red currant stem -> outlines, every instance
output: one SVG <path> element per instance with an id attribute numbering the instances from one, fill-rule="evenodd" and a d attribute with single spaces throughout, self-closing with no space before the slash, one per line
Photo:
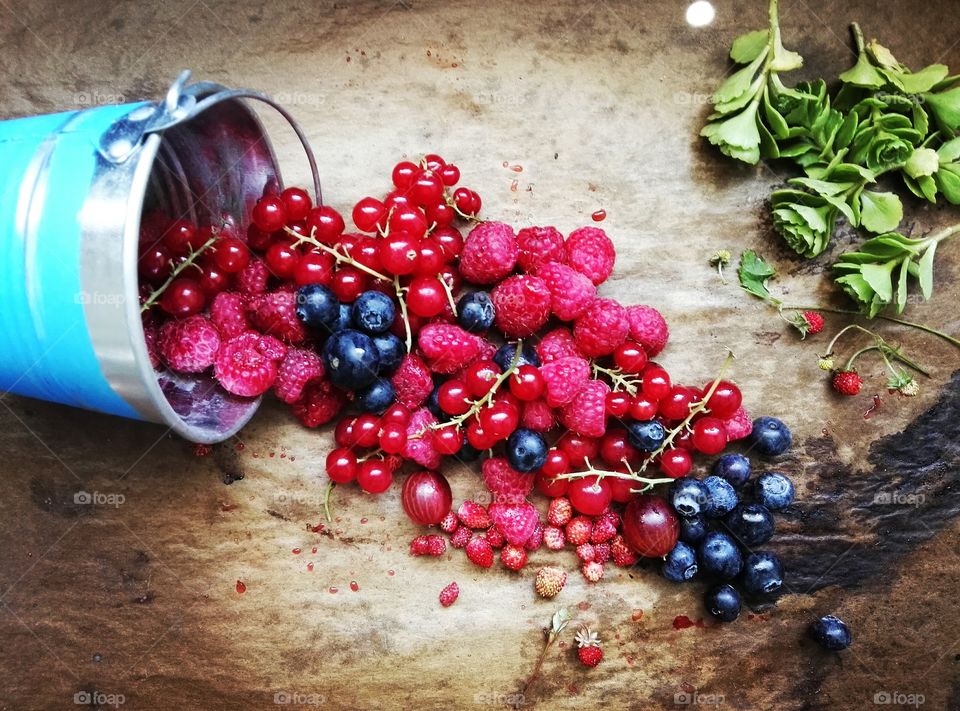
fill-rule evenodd
<path id="1" fill-rule="evenodd" d="M 383 450 L 380 448 L 378 448 L 357 459 L 358 463 L 360 462 L 364 462 L 368 460 L 381 454 Z"/>
<path id="2" fill-rule="evenodd" d="M 410 353 L 412 349 L 412 333 L 406 301 L 403 295 L 403 289 L 400 283 L 399 276 L 394 275 L 393 283 L 398 300 L 405 329 L 405 340 L 406 352 Z"/>
<path id="3" fill-rule="evenodd" d="M 445 198 L 447 205 L 453 209 L 457 215 L 466 220 L 471 222 L 480 223 L 483 221 L 475 215 L 471 215 L 460 211 L 452 197 L 445 193 Z"/>
<path id="4" fill-rule="evenodd" d="M 437 278 L 443 287 L 448 299 L 448 301 L 451 307 L 454 318 L 458 317 L 457 309 L 451 285 L 444 279 L 442 274 L 438 274 Z"/>
<path id="5" fill-rule="evenodd" d="M 349 253 L 343 254 L 336 249 L 328 246 L 316 239 L 314 235 L 316 228 L 314 227 L 309 236 L 300 234 L 288 227 L 284 227 L 285 231 L 297 239 L 295 246 L 302 244 L 309 244 L 332 255 L 338 262 L 347 264 L 356 268 L 377 279 L 385 281 L 391 281 L 388 277 L 360 263 L 351 257 Z"/>
<path id="6" fill-rule="evenodd" d="M 960 348 L 960 340 L 950 336 L 947 334 L 926 325 L 901 319 L 894 317 L 878 314 L 875 318 L 898 324 L 904 326 L 917 329 L 938 337 L 959 348 Z M 863 316 L 860 312 L 852 310 L 818 306 L 782 306 L 782 310 L 801 311 L 820 311 L 837 314 L 856 316 Z"/>
<path id="7" fill-rule="evenodd" d="M 628 374 L 624 375 L 623 371 L 619 368 L 609 369 L 601 366 L 596 363 L 592 363 L 592 368 L 595 374 L 603 374 L 610 378 L 612 382 L 614 391 L 625 391 L 632 396 L 636 395 L 637 387 L 641 384 L 642 380 L 637 377 L 632 377 Z"/>
<path id="8" fill-rule="evenodd" d="M 331 493 L 336 485 L 334 481 L 328 481 L 324 491 L 323 504 L 326 519 L 329 524 L 332 520 L 329 505 Z"/>
<path id="9" fill-rule="evenodd" d="M 214 244 L 219 235 L 215 234 L 208 239 L 203 245 L 195 251 L 191 251 L 185 260 L 176 266 L 163 284 L 150 294 L 148 298 L 141 307 L 141 314 L 150 309 L 159 299 L 177 277 L 185 270 L 195 264 L 197 258 Z"/>
<path id="10" fill-rule="evenodd" d="M 585 458 L 585 463 L 588 469 L 580 472 L 564 473 L 553 478 L 562 480 L 567 479 L 578 479 L 590 476 L 597 476 L 599 480 L 606 477 L 622 479 L 639 482 L 644 484 L 643 492 L 647 490 L 658 484 L 673 482 L 673 479 L 667 478 L 660 478 L 654 479 L 642 477 L 639 473 L 633 471 L 625 472 L 620 472 L 596 469 L 592 465 L 589 460 Z"/>

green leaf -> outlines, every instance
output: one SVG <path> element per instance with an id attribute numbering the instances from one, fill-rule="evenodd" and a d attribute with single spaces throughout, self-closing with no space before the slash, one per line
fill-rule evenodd
<path id="1" fill-rule="evenodd" d="M 888 232 L 894 230 L 902 220 L 903 212 L 902 204 L 898 196 L 889 192 L 878 192 L 864 190 L 860 196 L 860 224 L 865 228 L 876 233 Z"/>
<path id="2" fill-rule="evenodd" d="M 865 264 L 861 266 L 860 271 L 864 279 L 878 296 L 884 301 L 889 303 L 892 299 L 893 295 L 892 276 L 892 270 L 895 263 L 893 260 L 882 264 Z"/>
<path id="3" fill-rule="evenodd" d="M 891 52 L 885 47 L 879 44 L 876 40 L 872 40 L 867 46 L 867 49 L 879 66 L 885 68 L 899 70 L 901 69 L 901 65 Z"/>
<path id="4" fill-rule="evenodd" d="M 903 90 L 908 94 L 917 94 L 929 91 L 939 82 L 947 76 L 948 72 L 948 66 L 941 64 L 933 64 L 917 72 L 911 73 L 905 73 L 900 76 L 900 82 Z"/>
<path id="5" fill-rule="evenodd" d="M 923 94 L 926 106 L 933 115 L 941 131 L 951 138 L 960 128 L 960 87 L 955 88 L 941 93 L 931 93 Z"/>
<path id="6" fill-rule="evenodd" d="M 730 52 L 730 58 L 735 62 L 739 64 L 746 64 L 754 60 L 767 47 L 768 41 L 768 30 L 764 29 L 745 33 L 736 38 L 732 44 Z"/>
<path id="7" fill-rule="evenodd" d="M 701 131 L 701 135 L 707 138 L 713 144 L 718 146 L 722 152 L 734 158 L 752 164 L 759 162 L 760 156 L 759 148 L 760 142 L 760 136 L 757 124 L 757 105 L 753 104 L 742 112 L 724 120 L 707 124 Z"/>
<path id="8" fill-rule="evenodd" d="M 935 183 L 949 203 L 957 205 L 960 204 L 960 175 L 943 167 L 942 169 L 933 176 Z"/>
<path id="9" fill-rule="evenodd" d="M 918 262 L 918 279 L 923 297 L 926 301 L 931 297 L 933 290 L 933 265 L 937 242 L 932 242 Z"/>
<path id="10" fill-rule="evenodd" d="M 728 103 L 740 98 L 750 90 L 757 72 L 765 58 L 765 52 L 749 64 L 728 77 L 714 93 L 713 102 L 718 105 Z"/>
<path id="11" fill-rule="evenodd" d="M 789 181 L 790 183 L 804 186 L 824 196 L 834 196 L 844 192 L 854 186 L 854 182 L 836 182 L 806 178 L 794 178 Z"/>
<path id="12" fill-rule="evenodd" d="M 938 156 L 941 163 L 948 163 L 957 161 L 960 156 L 960 137 L 957 137 L 943 144 L 937 151 Z"/>
<path id="13" fill-rule="evenodd" d="M 913 126 L 918 133 L 925 136 L 929 130 L 929 122 L 927 112 L 918 104 L 914 104 L 911 110 Z"/>
<path id="14" fill-rule="evenodd" d="M 914 150 L 910 157 L 905 164 L 903 169 L 906 174 L 914 178 L 931 175 L 937 171 L 939 167 L 939 157 L 937 152 L 929 148 L 919 148 Z"/>
<path id="15" fill-rule="evenodd" d="M 771 297 L 766 287 L 766 281 L 776 276 L 776 270 L 762 259 L 755 251 L 747 249 L 741 254 L 738 274 L 741 287 L 748 292 L 762 299 L 766 300 Z"/>
<path id="16" fill-rule="evenodd" d="M 908 292 L 907 280 L 909 271 L 910 260 L 908 259 L 901 262 L 896 292 L 896 308 L 898 314 L 902 313 L 906 305 Z"/>
<path id="17" fill-rule="evenodd" d="M 763 110 L 767 125 L 772 135 L 777 139 L 786 139 L 789 135 L 789 126 L 784 118 L 770 103 L 768 93 L 765 93 L 763 100 Z"/>
<path id="18" fill-rule="evenodd" d="M 884 78 L 877 69 L 873 66 L 868 57 L 865 53 L 861 53 L 858 57 L 857 61 L 854 66 L 839 75 L 839 79 L 845 83 L 867 88 L 877 89 L 882 87 L 886 83 Z"/>
<path id="19" fill-rule="evenodd" d="M 856 131 L 858 124 L 858 118 L 855 113 L 851 112 L 845 115 L 844 120 L 836 134 L 834 142 L 835 148 L 839 149 L 846 148 L 850 143 Z"/>
<path id="20" fill-rule="evenodd" d="M 917 184 L 923 198 L 927 199 L 931 203 L 936 203 L 936 196 L 938 189 L 937 184 L 933 176 L 922 176 L 917 179 Z"/>

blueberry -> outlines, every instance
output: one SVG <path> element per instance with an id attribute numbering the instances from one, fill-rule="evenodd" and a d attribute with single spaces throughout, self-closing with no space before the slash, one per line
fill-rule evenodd
<path id="1" fill-rule="evenodd" d="M 838 651 L 849 647 L 852 642 L 852 635 L 847 625 L 835 615 L 825 615 L 811 624 L 809 630 L 812 637 L 824 648 L 831 651 Z"/>
<path id="2" fill-rule="evenodd" d="M 480 332 L 488 330 L 492 326 L 494 319 L 494 307 L 489 294 L 485 292 L 480 291 L 464 294 L 457 304 L 458 322 L 463 329 L 469 332 Z"/>
<path id="3" fill-rule="evenodd" d="M 443 418 L 444 414 L 439 403 L 439 393 L 440 385 L 435 383 L 434 387 L 427 399 L 425 405 L 430 412 L 437 418 Z"/>
<path id="4" fill-rule="evenodd" d="M 709 497 L 709 492 L 702 482 L 691 477 L 684 477 L 676 480 L 670 485 L 668 500 L 675 510 L 683 517 L 692 517 L 701 513 Z"/>
<path id="5" fill-rule="evenodd" d="M 729 513 L 738 503 L 738 496 L 732 485 L 726 480 L 717 476 L 708 476 L 702 482 L 708 491 L 708 497 L 704 511 L 705 515 L 712 518 L 719 518 Z"/>
<path id="6" fill-rule="evenodd" d="M 512 362 L 516 352 L 517 347 L 515 343 L 506 343 L 498 349 L 493 357 L 493 361 L 504 371 L 508 369 Z M 524 344 L 519 360 L 517 365 L 532 365 L 538 368 L 541 364 L 540 359 L 536 352 L 531 346 Z"/>
<path id="7" fill-rule="evenodd" d="M 761 595 L 774 593 L 782 586 L 783 578 L 783 568 L 778 556 L 771 552 L 761 551 L 747 555 L 743 567 L 743 586 L 747 593 L 754 595 Z"/>
<path id="8" fill-rule="evenodd" d="M 464 441 L 460 449 L 455 456 L 456 458 L 465 463 L 475 462 L 481 456 L 481 451 L 472 446 L 469 442 Z"/>
<path id="9" fill-rule="evenodd" d="M 548 448 L 542 435 L 530 429 L 521 428 L 514 431 L 508 438 L 506 448 L 507 458 L 511 466 L 519 472 L 532 472 L 542 467 L 546 461 Z"/>
<path id="10" fill-rule="evenodd" d="M 778 472 L 770 472 L 763 475 L 755 482 L 754 489 L 756 499 L 770 510 L 780 510 L 790 505 L 794 499 L 794 487 L 789 478 Z"/>
<path id="11" fill-rule="evenodd" d="M 740 573 L 743 564 L 743 560 L 739 550 L 733 539 L 725 533 L 716 531 L 707 534 L 698 549 L 698 558 L 701 570 L 706 574 L 715 576 L 722 579 L 731 579 Z"/>
<path id="12" fill-rule="evenodd" d="M 350 304 L 340 304 L 339 311 L 339 317 L 333 329 L 334 333 L 349 329 L 351 328 L 352 324 L 351 318 L 352 308 Z"/>
<path id="13" fill-rule="evenodd" d="M 730 622 L 736 620 L 740 613 L 742 602 L 740 593 L 730 584 L 720 584 L 713 587 L 706 592 L 704 600 L 707 611 L 716 619 L 723 622 Z"/>
<path id="14" fill-rule="evenodd" d="M 736 487 L 742 486 L 749 479 L 752 470 L 750 460 L 745 456 L 741 454 L 725 454 L 715 462 L 712 471 L 715 476 L 719 476 L 725 479 L 732 485 Z"/>
<path id="15" fill-rule="evenodd" d="M 387 331 L 392 324 L 396 314 L 396 308 L 391 298 L 379 291 L 365 291 L 357 298 L 352 307 L 351 313 L 353 324 L 361 330 L 369 334 L 378 334 Z"/>
<path id="16" fill-rule="evenodd" d="M 360 409 L 369 412 L 380 414 L 395 402 L 396 392 L 393 386 L 389 380 L 382 379 L 378 379 L 370 385 L 359 392 L 356 402 Z"/>
<path id="17" fill-rule="evenodd" d="M 647 452 L 653 452 L 660 448 L 666 437 L 666 431 L 662 424 L 656 420 L 637 422 L 631 423 L 628 427 L 628 433 L 630 444 L 640 451 Z"/>
<path id="18" fill-rule="evenodd" d="M 730 533 L 746 547 L 753 547 L 768 542 L 773 535 L 775 528 L 773 516 L 767 508 L 761 504 L 752 503 L 738 505 L 727 516 L 724 522 Z"/>
<path id="19" fill-rule="evenodd" d="M 698 570 L 696 554 L 693 547 L 681 541 L 666 555 L 662 568 L 662 573 L 665 578 L 674 582 L 683 582 L 691 579 L 696 576 Z"/>
<path id="20" fill-rule="evenodd" d="M 372 337 L 375 346 L 379 357 L 379 374 L 383 376 L 391 374 L 401 363 L 406 352 L 403 342 L 398 337 L 391 333 L 383 333 Z"/>
<path id="21" fill-rule="evenodd" d="M 310 284 L 300 287 L 296 293 L 296 317 L 304 324 L 309 327 L 332 332 L 336 331 L 340 313 L 341 304 L 333 292 L 325 286 L 318 284 Z"/>
<path id="22" fill-rule="evenodd" d="M 762 455 L 769 456 L 776 456 L 784 453 L 791 446 L 792 440 L 790 431 L 784 423 L 778 419 L 770 417 L 760 417 L 753 421 L 752 431 L 750 436 L 753 448 Z"/>
<path id="23" fill-rule="evenodd" d="M 687 543 L 694 544 L 701 542 L 707 534 L 708 530 L 706 521 L 703 516 L 698 514 L 694 516 L 680 518 L 680 528 L 679 539 Z"/>
<path id="24" fill-rule="evenodd" d="M 327 371 L 334 384 L 350 390 L 359 390 L 376 381 L 379 364 L 379 358 L 375 345 L 370 337 L 355 330 L 347 329 L 336 333 L 327 340 L 323 348 L 323 356 Z"/>

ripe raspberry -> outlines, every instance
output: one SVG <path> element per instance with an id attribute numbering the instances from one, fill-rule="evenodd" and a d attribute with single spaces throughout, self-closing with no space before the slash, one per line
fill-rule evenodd
<path id="1" fill-rule="evenodd" d="M 259 351 L 266 357 L 278 363 L 284 359 L 288 350 L 286 345 L 276 338 L 270 335 L 261 335 L 257 346 Z"/>
<path id="2" fill-rule="evenodd" d="M 662 351 L 669 338 L 669 330 L 666 322 L 658 310 L 652 307 L 643 305 L 635 305 L 627 308 L 627 316 L 629 323 L 629 336 L 646 350 L 648 356 L 653 357 Z"/>
<path id="3" fill-rule="evenodd" d="M 259 396 L 271 387 L 277 375 L 277 366 L 275 361 L 264 355 L 260 348 L 261 336 L 257 332 L 249 331 L 222 343 L 214 363 L 214 373 L 217 380 L 224 389 L 233 394 L 248 397 Z"/>
<path id="4" fill-rule="evenodd" d="M 434 470 L 439 468 L 442 457 L 434 448 L 431 437 L 422 436 L 428 427 L 437 422 L 436 417 L 426 408 L 420 408 L 412 414 L 407 426 L 407 432 L 408 440 L 402 452 L 402 456 L 419 464 L 425 468 Z"/>
<path id="5" fill-rule="evenodd" d="M 593 545 L 594 549 L 595 558 L 596 562 L 605 563 L 610 560 L 611 554 L 611 547 L 609 543 L 599 543 Z"/>
<path id="6" fill-rule="evenodd" d="M 248 305 L 248 311 L 251 322 L 255 328 L 265 335 L 270 335 L 290 344 L 297 344 L 303 342 L 307 335 L 305 327 L 296 316 L 296 294 L 285 291 L 279 291 L 268 294 L 252 297 Z"/>
<path id="7" fill-rule="evenodd" d="M 221 292 L 214 297 L 210 307 L 210 317 L 223 339 L 229 339 L 252 328 L 246 314 L 246 307 L 247 297 L 241 294 L 232 292 Z"/>
<path id="8" fill-rule="evenodd" d="M 521 270 L 528 273 L 534 273 L 544 264 L 548 262 L 555 262 L 562 263 L 566 259 L 563 235 L 554 227 L 527 227 L 518 231 L 516 237 L 519 250 L 518 259 L 518 264 Z"/>
<path id="9" fill-rule="evenodd" d="M 495 549 L 501 548 L 506 542 L 504 537 L 495 526 L 491 526 L 486 532 L 485 536 L 491 547 Z"/>
<path id="10" fill-rule="evenodd" d="M 423 405 L 431 393 L 434 386 L 430 371 L 424 362 L 416 354 L 407 354 L 403 359 L 391 378 L 391 382 L 396 392 L 396 401 L 411 410 L 415 410 Z"/>
<path id="11" fill-rule="evenodd" d="M 522 473 L 513 469 L 505 458 L 499 457 L 492 457 L 485 460 L 482 465 L 482 474 L 484 482 L 488 489 L 492 493 L 494 501 L 504 503 L 522 503 L 533 489 L 534 477 L 530 474 Z"/>
<path id="12" fill-rule="evenodd" d="M 460 526 L 454 531 L 450 538 L 450 543 L 453 548 L 465 548 L 472 538 L 473 532 L 468 528 L 464 526 Z"/>
<path id="13" fill-rule="evenodd" d="M 613 271 L 616 253 L 613 243 L 603 230 L 595 227 L 583 227 L 572 232 L 568 237 L 565 244 L 566 257 L 566 263 L 589 277 L 594 285 L 598 285 L 607 280 Z"/>
<path id="14" fill-rule="evenodd" d="M 450 511 L 439 524 L 440 529 L 446 533 L 451 534 L 456 531 L 459 525 L 459 520 L 454 512 Z"/>
<path id="15" fill-rule="evenodd" d="M 587 276 L 566 265 L 554 263 L 546 263 L 538 270 L 537 274 L 546 284 L 551 296 L 550 309 L 559 320 L 570 321 L 578 318 L 596 297 L 596 287 Z"/>
<path id="16" fill-rule="evenodd" d="M 564 357 L 541 366 L 539 370 L 545 381 L 546 390 L 545 403 L 551 407 L 558 407 L 570 403 L 586 385 L 590 379 L 590 366 L 588 361 L 581 357 Z"/>
<path id="17" fill-rule="evenodd" d="M 729 442 L 744 438 L 751 434 L 752 430 L 752 416 L 741 406 L 731 418 L 723 422 L 724 427 Z"/>
<path id="18" fill-rule="evenodd" d="M 548 526 L 544 528 L 544 543 L 548 549 L 554 551 L 563 550 L 566 544 L 566 538 L 563 529 L 555 526 Z"/>
<path id="19" fill-rule="evenodd" d="M 608 517 L 602 515 L 594 518 L 593 527 L 590 539 L 591 543 L 598 544 L 606 543 L 612 539 L 617 535 L 617 525 Z"/>
<path id="20" fill-rule="evenodd" d="M 503 535 L 507 542 L 520 547 L 529 539 L 539 522 L 539 514 L 532 504 L 525 502 L 515 504 L 508 504 L 494 503 L 490 505 L 489 512 L 490 516 L 497 528 Z"/>
<path id="21" fill-rule="evenodd" d="M 442 589 L 439 595 L 439 602 L 444 607 L 449 607 L 458 599 L 459 593 L 459 588 L 456 582 L 452 582 Z"/>
<path id="22" fill-rule="evenodd" d="M 414 556 L 421 556 L 425 555 L 434 556 L 442 556 L 446 551 L 446 542 L 442 536 L 435 534 L 417 536 L 411 541 L 410 548 L 410 554 Z"/>
<path id="23" fill-rule="evenodd" d="M 581 627 L 575 637 L 578 647 L 578 657 L 583 665 L 590 667 L 596 667 L 603 658 L 603 654 L 597 634 L 585 627 Z M 602 576 L 602 567 L 601 569 L 601 578 Z"/>
<path id="24" fill-rule="evenodd" d="M 488 568 L 492 566 L 494 561 L 493 551 L 485 536 L 481 535 L 477 535 L 472 538 L 467 545 L 465 551 L 468 558 L 474 564 L 484 568 Z"/>
<path id="25" fill-rule="evenodd" d="M 506 567 L 512 570 L 517 571 L 521 569 L 526 565 L 527 559 L 527 552 L 523 547 L 511 544 L 507 544 L 501 550 L 500 559 Z"/>
<path id="26" fill-rule="evenodd" d="M 557 527 L 563 527 L 570 521 L 573 515 L 573 508 L 569 500 L 565 497 L 561 496 L 551 500 L 548 508 L 547 519 L 550 524 Z"/>
<path id="27" fill-rule="evenodd" d="M 593 562 L 596 558 L 596 553 L 593 544 L 588 542 L 578 545 L 576 548 L 576 556 L 584 563 L 588 563 Z"/>
<path id="28" fill-rule="evenodd" d="M 599 298 L 593 301 L 575 322 L 573 332 L 577 347 L 584 356 L 594 358 L 609 355 L 626 340 L 630 328 L 626 309 L 613 299 Z"/>
<path id="29" fill-rule="evenodd" d="M 638 557 L 634 550 L 624 541 L 622 536 L 618 534 L 610 541 L 610 549 L 611 557 L 615 564 L 622 567 L 628 567 L 638 563 Z"/>
<path id="30" fill-rule="evenodd" d="M 480 354 L 480 344 L 482 339 L 465 331 L 458 326 L 440 323 L 432 323 L 423 327 L 418 335 L 418 345 L 428 360 L 430 368 L 435 372 L 446 374 L 451 374 L 462 368 L 464 364 L 473 360 Z"/>
<path id="31" fill-rule="evenodd" d="M 588 542 L 592 531 L 592 522 L 588 517 L 580 515 L 573 518 L 568 522 L 564 528 L 566 541 L 572 545 L 577 546 Z"/>
<path id="32" fill-rule="evenodd" d="M 535 347 L 542 364 L 546 364 L 564 357 L 582 357 L 576 346 L 572 333 L 568 328 L 560 327 L 547 332 Z"/>
<path id="33" fill-rule="evenodd" d="M 551 293 L 543 279 L 536 276 L 524 275 L 514 275 L 506 278 L 490 291 L 494 309 L 496 327 L 509 337 L 527 337 L 539 330 L 549 319 L 551 308 Z"/>
<path id="34" fill-rule="evenodd" d="M 301 397 L 303 389 L 308 382 L 325 377 L 325 369 L 322 361 L 315 351 L 298 348 L 289 348 L 278 368 L 278 373 L 274 385 L 274 392 L 280 400 L 288 404 L 293 402 Z"/>
<path id="35" fill-rule="evenodd" d="M 495 222 L 485 222 L 478 225 L 467 235 L 460 257 L 460 270 L 463 277 L 476 284 L 493 284 L 503 279 L 512 271 L 516 263 L 519 252 L 515 233 L 511 227 L 503 223 Z"/>
<path id="36" fill-rule="evenodd" d="M 579 434 L 589 437 L 601 437 L 606 431 L 606 398 L 611 388 L 604 382 L 596 380 L 590 380 L 581 390 L 568 405 L 561 408 L 559 418 L 562 425 Z"/>
<path id="37" fill-rule="evenodd" d="M 535 590 L 540 597 L 547 598 L 553 598 L 562 590 L 565 585 L 567 578 L 566 572 L 561 569 L 553 567 L 546 567 L 538 570 L 535 577 Z"/>
<path id="38" fill-rule="evenodd" d="M 347 401 L 345 394 L 334 386 L 328 379 L 315 379 L 306 385 L 300 398 L 291 404 L 291 409 L 295 417 L 306 427 L 314 428 L 330 422 L 340 413 Z"/>
<path id="39" fill-rule="evenodd" d="M 213 365 L 221 344 L 221 338 L 215 325 L 206 317 L 198 314 L 182 320 L 171 320 L 164 323 L 159 332 L 158 339 L 160 354 L 169 367 L 176 371 L 188 373 L 199 373 Z"/>
<path id="40" fill-rule="evenodd" d="M 535 551 L 539 549 L 543 543 L 544 535 L 544 527 L 539 521 L 532 534 L 524 544 L 524 548 L 528 551 Z"/>
<path id="41" fill-rule="evenodd" d="M 556 418 L 553 410 L 543 399 L 523 403 L 521 419 L 521 427 L 533 430 L 539 432 L 546 432 L 552 429 L 556 424 Z"/>
<path id="42" fill-rule="evenodd" d="M 242 294 L 249 295 L 263 294 L 266 293 L 270 274 L 268 269 L 264 262 L 258 259 L 251 259 L 247 266 L 236 275 L 234 287 Z"/>
<path id="43" fill-rule="evenodd" d="M 466 500 L 460 506 L 457 511 L 457 516 L 462 525 L 474 530 L 481 529 L 485 529 L 491 526 L 492 522 L 487 511 L 482 505 L 470 500 Z"/>
<path id="44" fill-rule="evenodd" d="M 861 376 L 853 370 L 838 370 L 834 375 L 832 381 L 833 389 L 842 395 L 847 396 L 854 396 L 860 393 L 863 383 Z"/>
<path id="45" fill-rule="evenodd" d="M 583 577 L 589 582 L 595 583 L 600 581 L 604 576 L 604 564 L 597 561 L 591 561 L 582 565 L 581 570 Z"/>

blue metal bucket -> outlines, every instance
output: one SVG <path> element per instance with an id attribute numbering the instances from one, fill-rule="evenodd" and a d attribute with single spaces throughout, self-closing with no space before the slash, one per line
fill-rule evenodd
<path id="1" fill-rule="evenodd" d="M 231 437 L 253 416 L 261 400 L 229 395 L 208 375 L 191 376 L 153 369 L 147 352 L 140 312 L 137 266 L 141 214 L 148 192 L 174 217 L 185 216 L 203 222 L 227 214 L 245 231 L 250 210 L 268 184 L 281 185 L 279 170 L 264 127 L 242 99 L 261 99 L 277 109 L 291 124 L 308 154 L 319 204 L 320 196 L 316 165 L 304 135 L 286 111 L 261 94 L 203 82 L 187 85 L 189 72 L 182 73 L 163 101 L 118 105 L 0 122 L 0 144 L 4 185 L 0 201 L 0 390 L 124 417 L 164 424 L 190 441 L 213 444 Z"/>

